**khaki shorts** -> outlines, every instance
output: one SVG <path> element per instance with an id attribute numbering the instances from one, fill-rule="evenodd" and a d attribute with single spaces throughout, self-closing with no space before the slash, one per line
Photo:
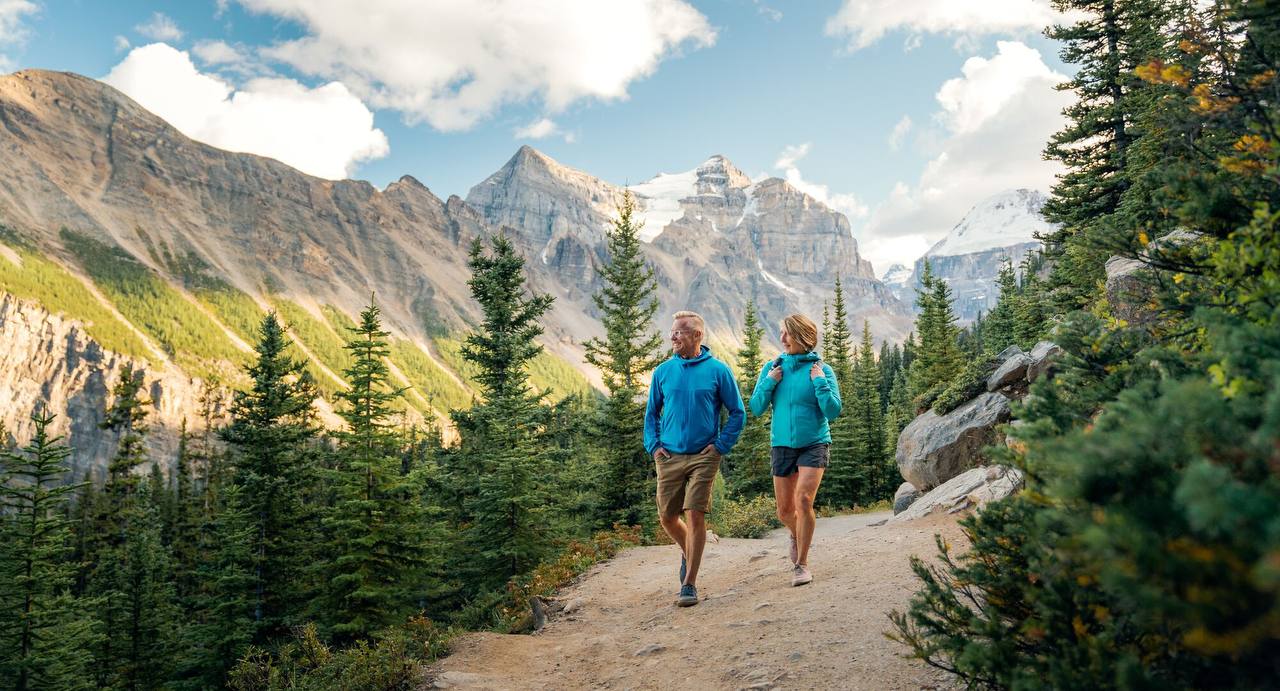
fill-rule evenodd
<path id="1" fill-rule="evenodd" d="M 720 466 L 720 456 L 714 452 L 693 454 L 675 454 L 661 461 L 656 461 L 657 489 L 656 496 L 659 515 L 668 518 L 679 515 L 682 511 L 693 510 L 710 513 L 713 482 Z"/>

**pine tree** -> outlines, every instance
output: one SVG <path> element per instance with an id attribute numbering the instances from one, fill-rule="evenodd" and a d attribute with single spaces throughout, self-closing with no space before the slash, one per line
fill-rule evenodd
<path id="1" fill-rule="evenodd" d="M 618 217 L 606 234 L 608 261 L 600 270 L 603 286 L 592 298 L 600 312 L 605 338 L 591 338 L 584 344 L 587 362 L 599 369 L 610 395 L 601 408 L 595 436 L 603 458 L 604 468 L 599 484 L 603 502 L 601 528 L 618 521 L 626 525 L 638 524 L 649 513 L 650 495 L 648 488 L 651 464 L 644 449 L 642 436 L 645 392 L 642 378 L 662 361 L 662 336 L 653 327 L 653 319 L 658 307 L 654 271 L 645 261 L 639 236 L 643 223 L 634 223 L 635 199 L 627 190 L 618 209 Z"/>
<path id="2" fill-rule="evenodd" d="M 917 408 L 927 408 L 941 391 L 952 381 L 962 368 L 962 356 L 957 341 L 958 330 L 955 324 L 956 318 L 951 305 L 951 293 L 946 281 L 933 275 L 930 264 L 926 259 L 921 279 L 922 285 L 917 304 L 921 310 L 916 323 L 916 331 L 919 335 L 919 345 L 913 350 L 914 358 L 908 375 L 913 399 Z"/>
<path id="3" fill-rule="evenodd" d="M 984 338 L 986 355 L 994 355 L 1016 343 L 1015 332 L 1016 311 L 1019 307 L 1019 287 L 1016 273 L 1010 261 L 1006 260 L 1002 265 L 997 278 L 999 293 L 996 306 L 990 312 L 986 322 Z"/>
<path id="4" fill-rule="evenodd" d="M 32 415 L 35 431 L 30 443 L 20 451 L 0 450 L 0 686 L 21 691 L 32 689 L 87 689 L 93 686 L 91 651 L 101 634 L 84 601 L 72 594 L 76 571 L 71 555 L 72 524 L 63 514 L 64 506 L 80 486 L 62 483 L 68 471 L 66 461 L 72 451 L 48 432 L 54 416 L 40 410 Z"/>
<path id="5" fill-rule="evenodd" d="M 429 548 L 423 514 L 406 477 L 402 475 L 396 436 L 390 426 L 391 406 L 404 392 L 389 386 L 387 331 L 382 329 L 378 307 L 371 303 L 361 314 L 346 346 L 353 364 L 344 371 L 349 387 L 336 395 L 341 404 L 338 411 L 347 428 L 337 433 L 339 465 L 333 474 L 337 500 L 325 519 L 332 558 L 325 566 L 326 592 L 318 612 L 339 640 L 368 639 L 373 632 L 405 619 L 414 606 L 414 583 L 421 577 Z"/>
<path id="6" fill-rule="evenodd" d="M 308 496 L 315 486 L 317 472 L 311 447 L 316 437 L 313 403 L 317 394 L 303 363 L 290 357 L 285 331 L 273 311 L 264 317 L 255 346 L 256 358 L 246 369 L 251 381 L 250 389 L 236 392 L 231 409 L 231 424 L 221 430 L 221 435 L 235 450 L 234 484 L 238 487 L 237 502 L 252 524 L 253 580 L 250 596 L 255 622 L 255 640 L 261 642 L 285 633 L 290 626 L 299 622 L 311 588 L 305 577 L 315 531 L 315 511 Z"/>
<path id="7" fill-rule="evenodd" d="M 819 489 L 817 502 L 826 506 L 845 507 L 856 504 L 859 487 L 866 470 L 860 459 L 855 415 L 843 414 L 830 423 L 831 444 L 830 449 L 830 463 Z M 852 340 L 841 280 L 837 275 L 828 330 L 823 335 L 824 358 L 833 369 L 842 401 L 853 402 L 853 361 Z M 824 310 L 824 324 L 828 321 Z"/>
<path id="8" fill-rule="evenodd" d="M 1131 154 L 1145 133 L 1133 125 L 1136 115 L 1154 106 L 1153 90 L 1135 75 L 1136 68 L 1161 54 L 1160 26 L 1168 19 L 1171 3 L 1160 0 L 1054 0 L 1055 9 L 1082 18 L 1073 24 L 1049 27 L 1046 35 L 1065 44 L 1060 54 L 1064 62 L 1079 66 L 1073 77 L 1057 87 L 1079 95 L 1077 102 L 1066 109 L 1067 126 L 1051 138 L 1045 149 L 1045 157 L 1063 162 L 1068 171 L 1061 175 L 1044 210 L 1047 218 L 1063 225 L 1047 241 L 1047 249 L 1056 261 L 1052 282 L 1052 297 L 1061 310 L 1082 307 L 1104 275 L 1102 262 L 1132 242 L 1136 218 L 1115 219 L 1137 175 Z"/>
<path id="9" fill-rule="evenodd" d="M 884 498 L 889 480 L 889 473 L 884 452 L 884 426 L 882 408 L 879 392 L 879 373 L 875 359 L 874 347 L 868 321 L 864 320 L 862 335 L 853 381 L 850 401 L 853 405 L 845 414 L 851 416 L 858 461 L 864 471 L 855 496 L 856 503 L 865 506 Z"/>
<path id="10" fill-rule="evenodd" d="M 769 494 L 772 490 L 772 480 L 770 454 L 770 434 L 771 408 L 759 417 L 750 414 L 749 400 L 763 369 L 761 343 L 765 330 L 759 323 L 754 302 L 749 299 L 744 317 L 743 346 L 737 353 L 737 369 L 740 374 L 739 387 L 748 416 L 742 433 L 729 458 L 730 468 L 727 478 L 730 491 L 738 496 L 747 497 Z"/>
<path id="11" fill-rule="evenodd" d="M 546 411 L 528 384 L 527 366 L 543 349 L 535 340 L 543 331 L 538 321 L 552 305 L 553 297 L 539 294 L 525 295 L 523 262 L 506 236 L 493 237 L 489 254 L 478 239 L 470 251 L 471 290 L 484 315 L 481 327 L 467 336 L 462 357 L 477 367 L 482 399 L 468 411 L 455 411 L 454 418 L 462 434 L 460 461 L 456 462 L 453 481 L 460 484 L 468 526 L 466 540 L 472 559 L 464 567 L 478 586 L 495 587 L 532 567 L 546 551 L 549 526 L 547 487 L 542 482 L 548 475 L 545 433 Z"/>

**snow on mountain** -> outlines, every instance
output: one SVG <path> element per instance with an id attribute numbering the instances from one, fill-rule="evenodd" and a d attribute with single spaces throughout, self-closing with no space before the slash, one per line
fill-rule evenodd
<path id="1" fill-rule="evenodd" d="M 1035 235 L 1052 233 L 1056 226 L 1043 218 L 1042 210 L 1047 198 L 1042 192 L 1028 189 L 1016 189 L 999 193 L 975 205 L 945 238 L 938 242 L 926 253 L 925 257 L 963 255 L 1016 245 L 1037 242 Z"/>
<path id="2" fill-rule="evenodd" d="M 674 174 L 660 174 L 647 182 L 630 186 L 631 191 L 641 200 L 641 208 L 637 212 L 645 224 L 639 236 L 642 241 L 648 242 L 660 234 L 667 225 L 683 216 L 684 210 L 679 200 L 696 195 L 697 169 Z"/>
<path id="3" fill-rule="evenodd" d="M 883 274 L 880 281 L 888 286 L 897 286 L 906 285 L 912 275 L 912 269 L 902 264 L 894 264 Z"/>

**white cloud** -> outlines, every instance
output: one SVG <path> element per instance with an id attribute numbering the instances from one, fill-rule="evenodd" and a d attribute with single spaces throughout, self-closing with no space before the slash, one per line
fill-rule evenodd
<path id="1" fill-rule="evenodd" d="M 884 265 L 876 264 L 880 270 L 889 263 L 909 263 L 919 256 L 917 237 L 932 243 L 942 238 L 974 204 L 995 193 L 1012 188 L 1026 187 L 1048 191 L 1062 165 L 1042 159 L 1041 152 L 1049 137 L 1066 123 L 1060 111 L 1075 99 L 1070 93 L 1056 91 L 1053 87 L 1067 78 L 1049 69 L 1038 52 L 1019 42 L 999 42 L 997 54 L 990 58 L 971 58 L 963 65 L 962 76 L 945 82 L 935 94 L 941 109 L 934 115 L 938 128 L 919 140 L 937 139 L 937 150 L 914 184 L 899 182 L 889 196 L 874 208 L 860 234 L 864 245 L 883 247 Z"/>
<path id="2" fill-rule="evenodd" d="M 888 141 L 890 148 L 895 151 L 899 150 L 903 141 L 913 126 L 913 123 L 909 115 L 904 115 L 894 126 L 889 136 Z"/>
<path id="3" fill-rule="evenodd" d="M 574 143 L 576 139 L 576 134 L 572 132 L 567 132 L 560 128 L 553 120 L 544 117 L 521 127 L 516 128 L 513 132 L 515 139 L 543 139 L 555 136 L 562 138 L 567 143 Z"/>
<path id="4" fill-rule="evenodd" d="M 129 49 L 131 45 L 130 41 L 125 36 L 119 35 L 114 36 L 114 45 L 116 52 L 122 52 Z"/>
<path id="5" fill-rule="evenodd" d="M 870 46 L 889 33 L 905 30 L 913 33 L 904 46 L 908 51 L 919 45 L 919 34 L 953 34 L 964 40 L 977 35 L 1035 33 L 1053 23 L 1063 21 L 1063 16 L 1052 9 L 1050 0 L 845 0 L 838 13 L 827 20 L 825 30 L 828 35 L 845 39 L 850 50 L 859 50 Z M 964 50 L 966 44 L 958 43 L 956 48 Z"/>
<path id="6" fill-rule="evenodd" d="M 155 12 L 148 22 L 135 26 L 135 31 L 148 38 L 158 41 L 178 41 L 183 37 L 184 33 L 171 18 L 160 12 Z"/>
<path id="7" fill-rule="evenodd" d="M 544 0 L 536 4 L 519 0 L 420 0 L 364 0 L 358 3 L 315 0 L 239 0 L 246 9 L 295 21 L 307 34 L 301 38 L 282 42 L 264 49 L 264 56 L 284 62 L 307 74 L 341 80 L 376 107 L 400 110 L 409 123 L 424 121 L 441 130 L 464 130 L 508 103 L 537 99 L 553 114 L 582 99 L 625 100 L 629 83 L 654 73 L 661 61 L 685 47 L 712 46 L 717 35 L 705 17 L 684 0 Z"/>
<path id="8" fill-rule="evenodd" d="M 764 16 L 774 22 L 779 22 L 783 17 L 783 13 L 779 10 L 764 4 L 759 0 L 754 0 L 758 13 Z"/>
<path id="9" fill-rule="evenodd" d="M 811 182 L 804 179 L 796 164 L 810 152 L 811 144 L 807 143 L 786 146 L 776 160 L 775 167 L 783 171 L 783 177 L 790 185 L 816 199 L 832 209 L 845 214 L 850 220 L 864 217 L 868 212 L 868 207 L 851 194 L 843 193 L 832 193 L 827 185 Z"/>
<path id="10" fill-rule="evenodd" d="M 160 43 L 135 48 L 104 79 L 191 138 L 228 150 L 273 157 L 306 173 L 330 179 L 346 178 L 358 162 L 384 157 L 390 151 L 384 132 L 373 127 L 373 113 L 339 81 L 312 88 L 285 78 L 262 78 L 250 80 L 238 89 L 215 76 L 198 72 L 187 53 Z"/>
<path id="11" fill-rule="evenodd" d="M 245 58 L 239 50 L 223 41 L 213 40 L 200 40 L 193 46 L 192 51 L 202 62 L 208 65 L 221 65 L 242 62 Z"/>
<path id="12" fill-rule="evenodd" d="M 38 13 L 38 7 L 28 0 L 0 0 L 0 50 L 9 47 L 20 47 L 26 40 L 28 33 L 27 29 L 22 25 L 23 16 Z M 0 52 L 0 72 L 7 72 L 13 69 L 13 63 L 4 53 Z"/>

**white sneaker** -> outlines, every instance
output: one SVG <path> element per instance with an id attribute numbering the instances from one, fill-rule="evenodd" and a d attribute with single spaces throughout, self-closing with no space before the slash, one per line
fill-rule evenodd
<path id="1" fill-rule="evenodd" d="M 796 564 L 793 569 L 792 586 L 799 586 L 811 583 L 813 578 L 811 573 L 806 565 Z"/>

